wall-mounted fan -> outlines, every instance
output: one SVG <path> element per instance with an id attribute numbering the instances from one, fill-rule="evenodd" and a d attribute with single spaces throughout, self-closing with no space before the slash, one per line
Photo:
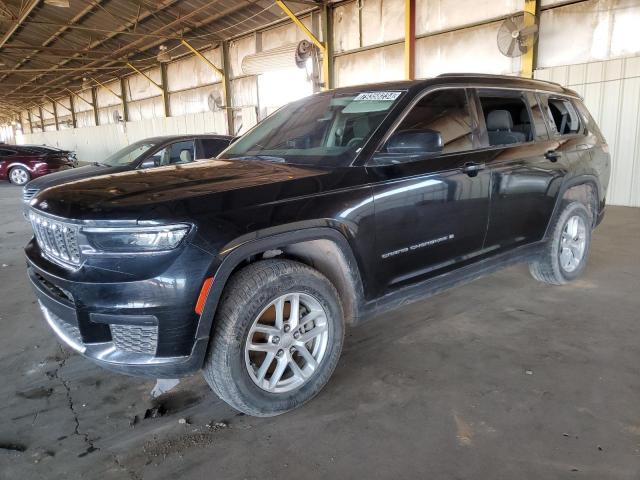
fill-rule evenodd
<path id="1" fill-rule="evenodd" d="M 115 124 L 117 124 L 123 122 L 124 120 L 122 116 L 118 110 L 113 110 L 112 113 L 112 119 Z"/>
<path id="2" fill-rule="evenodd" d="M 525 11 L 524 14 L 517 15 L 506 19 L 501 25 L 498 31 L 497 38 L 497 44 L 499 49 L 502 54 L 508 57 L 518 57 L 530 50 L 534 45 L 537 39 L 538 33 L 538 26 L 534 15 Z"/>

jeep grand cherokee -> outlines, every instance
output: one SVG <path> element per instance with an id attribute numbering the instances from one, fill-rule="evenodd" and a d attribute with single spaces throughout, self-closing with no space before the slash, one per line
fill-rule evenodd
<path id="1" fill-rule="evenodd" d="M 606 142 L 577 93 L 551 83 L 507 77 L 458 74 L 424 80 L 343 88 L 321 93 L 287 105 L 253 128 L 212 161 L 100 176 L 46 189 L 31 199 L 29 215 L 35 235 L 26 247 L 28 273 L 48 324 L 67 345 L 102 366 L 122 373 L 170 378 L 201 370 L 212 389 L 234 408 L 252 415 L 275 415 L 297 407 L 316 395 L 332 375 L 342 348 L 345 325 L 471 279 L 517 261 L 527 261 L 534 279 L 558 285 L 576 279 L 585 269 L 593 229 L 603 218 L 610 160 Z"/>

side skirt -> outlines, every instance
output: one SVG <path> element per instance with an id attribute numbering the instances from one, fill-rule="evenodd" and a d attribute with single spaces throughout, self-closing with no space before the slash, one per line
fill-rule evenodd
<path id="1" fill-rule="evenodd" d="M 443 291 L 465 284 L 513 265 L 527 261 L 535 257 L 540 251 L 544 244 L 542 241 L 527 245 L 481 260 L 472 264 L 434 277 L 413 285 L 407 286 L 364 304 L 358 324 L 388 311 L 422 300 L 426 299 Z"/>

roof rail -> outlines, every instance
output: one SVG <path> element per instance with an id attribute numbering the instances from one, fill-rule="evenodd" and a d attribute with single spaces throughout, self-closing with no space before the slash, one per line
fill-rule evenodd
<path id="1" fill-rule="evenodd" d="M 517 76 L 495 74 L 463 72 L 459 73 L 453 72 L 448 72 L 437 75 L 437 78 L 444 77 L 469 77 L 492 78 L 496 78 L 537 82 L 548 84 L 553 84 L 558 86 L 562 88 L 566 88 L 559 83 L 546 80 L 535 79 L 525 78 Z"/>

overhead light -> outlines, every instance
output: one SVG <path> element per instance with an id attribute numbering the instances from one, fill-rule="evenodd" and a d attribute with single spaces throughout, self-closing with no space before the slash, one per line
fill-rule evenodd
<path id="1" fill-rule="evenodd" d="M 82 83 L 81 88 L 84 90 L 91 88 L 93 86 L 91 82 L 88 78 L 84 77 L 82 79 Z"/>
<path id="2" fill-rule="evenodd" d="M 70 4 L 69 0 L 44 0 L 44 3 L 51 6 L 63 8 L 69 8 Z"/>
<path id="3" fill-rule="evenodd" d="M 165 45 L 160 45 L 159 50 L 157 57 L 157 61 L 161 63 L 166 63 L 171 61 L 171 57 Z"/>

